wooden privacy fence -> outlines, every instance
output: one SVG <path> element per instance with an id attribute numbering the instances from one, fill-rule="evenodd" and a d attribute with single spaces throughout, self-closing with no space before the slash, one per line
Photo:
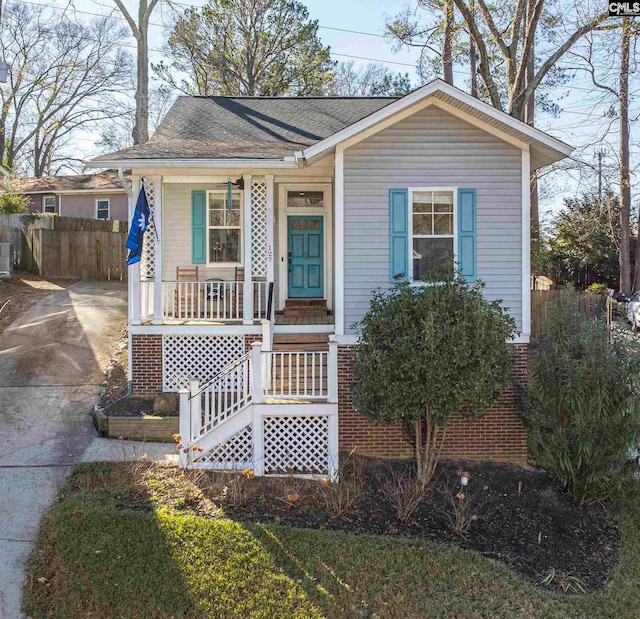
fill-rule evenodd
<path id="1" fill-rule="evenodd" d="M 532 335 L 537 336 L 542 333 L 542 328 L 548 314 L 548 308 L 551 301 L 564 293 L 564 289 L 552 289 L 548 290 L 531 290 L 531 327 Z M 608 310 L 607 295 L 601 294 L 588 294 L 584 293 L 579 295 L 579 308 L 581 313 L 588 318 L 606 317 Z"/>
<path id="2" fill-rule="evenodd" d="M 48 217 L 39 219 L 25 227 L 18 228 L 0 227 L 0 240 L 6 235 L 8 241 L 15 245 L 14 252 L 14 266 L 43 277 L 68 279 L 127 280 L 126 258 L 127 252 L 125 245 L 127 236 L 127 222 L 113 221 L 103 221 L 81 218 Z"/>

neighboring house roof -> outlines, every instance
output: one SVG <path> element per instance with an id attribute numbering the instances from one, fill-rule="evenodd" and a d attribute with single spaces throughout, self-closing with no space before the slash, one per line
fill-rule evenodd
<path id="1" fill-rule="evenodd" d="M 94 174 L 71 175 L 37 178 L 16 178 L 16 187 L 22 193 L 30 194 L 35 193 L 76 193 L 80 192 L 95 193 L 118 193 L 126 191 L 122 186 L 117 172 L 110 170 Z"/>
<path id="2" fill-rule="evenodd" d="M 282 159 L 335 133 L 387 105 L 398 98 L 271 97 L 259 98 L 248 97 L 196 96 L 179 96 L 150 140 L 144 144 L 96 158 L 92 162 L 153 159 Z"/>
<path id="3" fill-rule="evenodd" d="M 87 164 L 91 167 L 154 167 L 160 160 L 177 167 L 207 164 L 230 167 L 239 164 L 290 167 L 301 166 L 329 152 L 342 142 L 374 133 L 390 123 L 427 105 L 437 105 L 525 149 L 531 149 L 531 164 L 533 169 L 557 161 L 572 153 L 572 147 L 438 79 L 400 98 L 376 97 L 273 98 L 213 97 L 179 97 L 147 143 L 96 158 Z"/>

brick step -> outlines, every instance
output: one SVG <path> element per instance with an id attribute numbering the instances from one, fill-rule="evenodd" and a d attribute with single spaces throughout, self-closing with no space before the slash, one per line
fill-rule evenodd
<path id="1" fill-rule="evenodd" d="M 290 307 L 303 308 L 322 308 L 326 310 L 326 299 L 307 299 L 302 298 L 298 299 L 285 299 L 285 309 Z"/>

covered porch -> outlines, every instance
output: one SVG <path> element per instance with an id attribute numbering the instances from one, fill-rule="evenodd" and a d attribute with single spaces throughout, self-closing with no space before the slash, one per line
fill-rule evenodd
<path id="1" fill-rule="evenodd" d="M 144 180 L 152 214 L 149 229 L 146 233 L 141 263 L 131 270 L 131 318 L 133 324 L 255 325 L 267 319 L 275 326 L 333 325 L 334 283 L 333 242 L 333 190 L 330 177 L 308 179 L 272 175 L 230 174 L 226 176 L 133 176 L 133 197 Z"/>

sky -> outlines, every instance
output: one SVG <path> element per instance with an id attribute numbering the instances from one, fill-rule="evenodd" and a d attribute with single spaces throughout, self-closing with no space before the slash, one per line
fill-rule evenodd
<path id="1" fill-rule="evenodd" d="M 408 72 L 414 82 L 417 78 L 415 67 L 420 52 L 417 48 L 395 51 L 383 35 L 386 17 L 399 13 L 406 5 L 406 0 L 301 0 L 308 8 L 311 18 L 319 21 L 319 34 L 324 44 L 329 45 L 334 59 L 340 61 L 354 60 L 358 64 L 365 64 L 370 61 L 382 62 L 394 71 Z M 553 92 L 554 99 L 560 104 L 563 110 L 558 119 L 546 113 L 538 113 L 536 125 L 541 129 L 577 147 L 593 143 L 602 131 L 603 121 L 602 115 L 607 106 L 601 105 L 594 110 L 594 102 L 604 101 L 604 97 L 595 90 L 586 74 L 579 73 L 568 85 Z M 575 194 L 595 183 L 595 171 L 592 177 L 579 179 L 567 174 L 554 175 L 543 180 L 541 191 L 541 212 L 558 212 L 564 198 Z M 78 11 L 84 19 L 89 17 L 86 13 L 119 15 L 112 0 L 18 0 L 33 4 L 40 3 Z M 150 62 L 157 62 L 164 56 L 160 51 L 169 31 L 162 25 L 171 23 L 173 11 L 162 2 L 153 17 L 150 35 Z M 614 166 L 618 135 L 616 128 L 608 134 L 608 140 L 588 148 L 585 158 L 595 164 L 595 149 L 603 148 L 608 152 L 605 161 Z M 454 83 L 464 89 L 468 89 L 466 71 L 461 67 L 454 70 Z M 81 150 L 92 155 L 94 136 L 86 135 L 81 138 Z M 178 0 L 172 2 L 173 6 L 201 6 L 205 0 Z M 632 153 L 639 154 L 638 137 L 634 128 Z M 137 0 L 125 0 L 125 4 L 132 9 L 137 6 Z M 576 63 L 569 56 L 562 62 L 566 67 Z M 135 41 L 131 37 L 131 53 L 135 51 Z"/>

